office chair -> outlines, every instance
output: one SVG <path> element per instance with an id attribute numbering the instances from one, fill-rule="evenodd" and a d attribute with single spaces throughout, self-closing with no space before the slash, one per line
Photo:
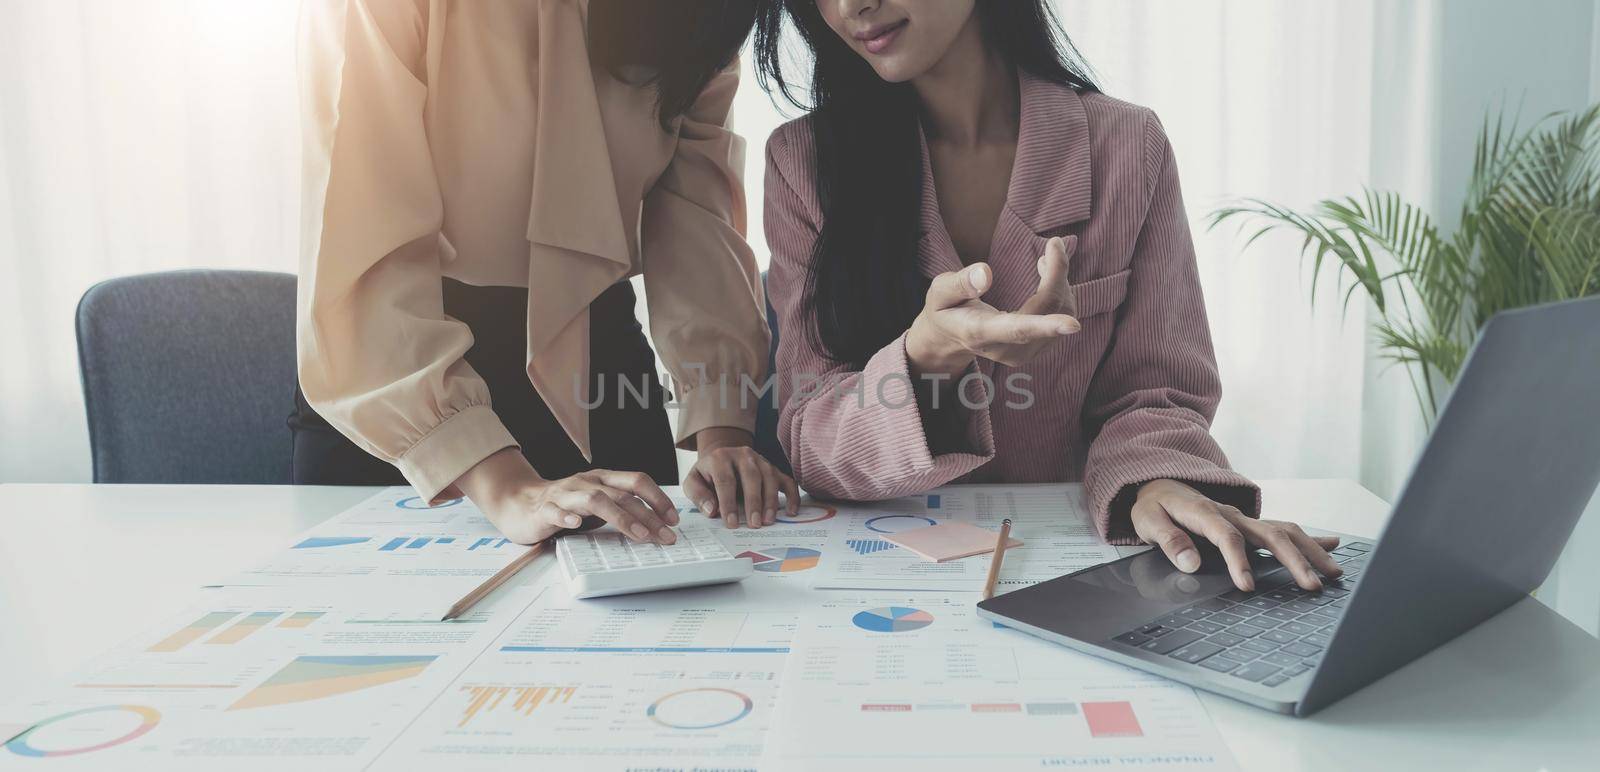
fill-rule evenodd
<path id="1" fill-rule="evenodd" d="M 777 435 L 778 414 L 772 396 L 769 394 L 762 397 L 758 408 L 753 447 L 771 463 L 786 474 L 793 475 L 791 466 Z M 777 315 L 769 299 L 765 300 L 767 319 L 771 335 L 769 351 L 768 373 L 776 373 L 776 363 L 775 359 L 779 341 L 779 331 Z M 766 297 L 767 274 L 762 272 L 763 294 Z"/>
<path id="2" fill-rule="evenodd" d="M 291 471 L 291 435 L 284 419 L 291 409 L 296 377 L 295 334 L 295 277 L 289 274 L 251 271 L 185 270 L 109 279 L 90 288 L 79 301 L 75 324 L 95 483 L 289 483 Z"/>

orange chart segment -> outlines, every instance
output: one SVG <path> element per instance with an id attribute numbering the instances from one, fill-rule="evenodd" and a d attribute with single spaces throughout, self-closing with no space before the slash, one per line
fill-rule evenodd
<path id="1" fill-rule="evenodd" d="M 325 612 L 315 611 L 297 611 L 278 624 L 279 628 L 303 628 L 307 627 L 320 618 L 325 615 Z"/>
<path id="2" fill-rule="evenodd" d="M 469 694 L 469 702 L 457 727 L 466 727 L 477 714 L 494 712 L 499 708 L 506 697 L 511 696 L 510 710 L 531 717 L 542 704 L 569 703 L 578 687 L 528 686 L 463 686 L 460 690 Z"/>
<path id="3" fill-rule="evenodd" d="M 207 641 L 207 645 L 214 644 L 226 645 L 237 643 L 266 625 L 279 616 L 282 612 L 275 611 L 249 613 L 246 617 Z"/>
<path id="4" fill-rule="evenodd" d="M 235 617 L 238 612 L 210 612 L 147 649 L 151 652 L 174 652 L 179 650 Z"/>
<path id="5" fill-rule="evenodd" d="M 437 656 L 299 656 L 227 709 L 231 711 L 316 700 L 370 688 L 414 677 L 420 674 Z"/>

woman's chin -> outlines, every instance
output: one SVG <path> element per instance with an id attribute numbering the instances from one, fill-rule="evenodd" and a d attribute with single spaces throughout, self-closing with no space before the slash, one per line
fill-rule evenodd
<path id="1" fill-rule="evenodd" d="M 869 63 L 875 72 L 882 80 L 892 83 L 900 83 L 912 80 L 925 72 L 928 68 L 906 60 L 900 57 L 869 58 Z"/>

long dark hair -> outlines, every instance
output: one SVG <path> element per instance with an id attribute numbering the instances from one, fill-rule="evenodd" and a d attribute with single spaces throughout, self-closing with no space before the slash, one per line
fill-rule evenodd
<path id="1" fill-rule="evenodd" d="M 910 84 L 885 82 L 827 26 L 813 0 L 762 0 L 755 41 L 759 81 L 770 91 L 775 90 L 796 107 L 812 111 L 809 120 L 816 143 L 818 194 L 823 220 L 804 289 L 804 302 L 814 313 L 816 328 L 806 331 L 834 359 L 863 367 L 872 354 L 904 332 L 921 310 L 928 284 L 917 267 L 922 170 L 918 138 L 919 102 Z M 1018 69 L 1044 79 L 1086 91 L 1098 90 L 1086 65 L 1050 10 L 1048 0 L 977 0 L 976 8 L 985 42 Z M 808 101 L 784 73 L 780 40 L 786 16 L 814 54 Z"/>
<path id="2" fill-rule="evenodd" d="M 757 0 L 592 0 L 589 7 L 587 37 L 591 61 L 618 79 L 636 86 L 656 88 L 657 114 L 663 128 L 670 128 L 671 121 L 686 112 L 716 73 L 731 64 L 751 32 L 757 15 Z"/>

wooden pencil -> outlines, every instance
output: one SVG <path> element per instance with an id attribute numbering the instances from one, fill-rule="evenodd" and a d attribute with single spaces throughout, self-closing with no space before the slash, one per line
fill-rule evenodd
<path id="1" fill-rule="evenodd" d="M 992 598 L 998 578 L 1004 555 L 1009 539 L 1012 522 L 1010 518 L 1005 518 L 1002 524 L 993 553 L 987 577 L 985 581 L 983 596 L 986 600 Z"/>
<path id="2" fill-rule="evenodd" d="M 527 551 L 507 565 L 453 605 L 443 617 L 441 621 L 450 621 L 467 612 L 485 597 L 518 573 L 545 549 L 549 541 L 541 541 L 529 547 Z"/>

